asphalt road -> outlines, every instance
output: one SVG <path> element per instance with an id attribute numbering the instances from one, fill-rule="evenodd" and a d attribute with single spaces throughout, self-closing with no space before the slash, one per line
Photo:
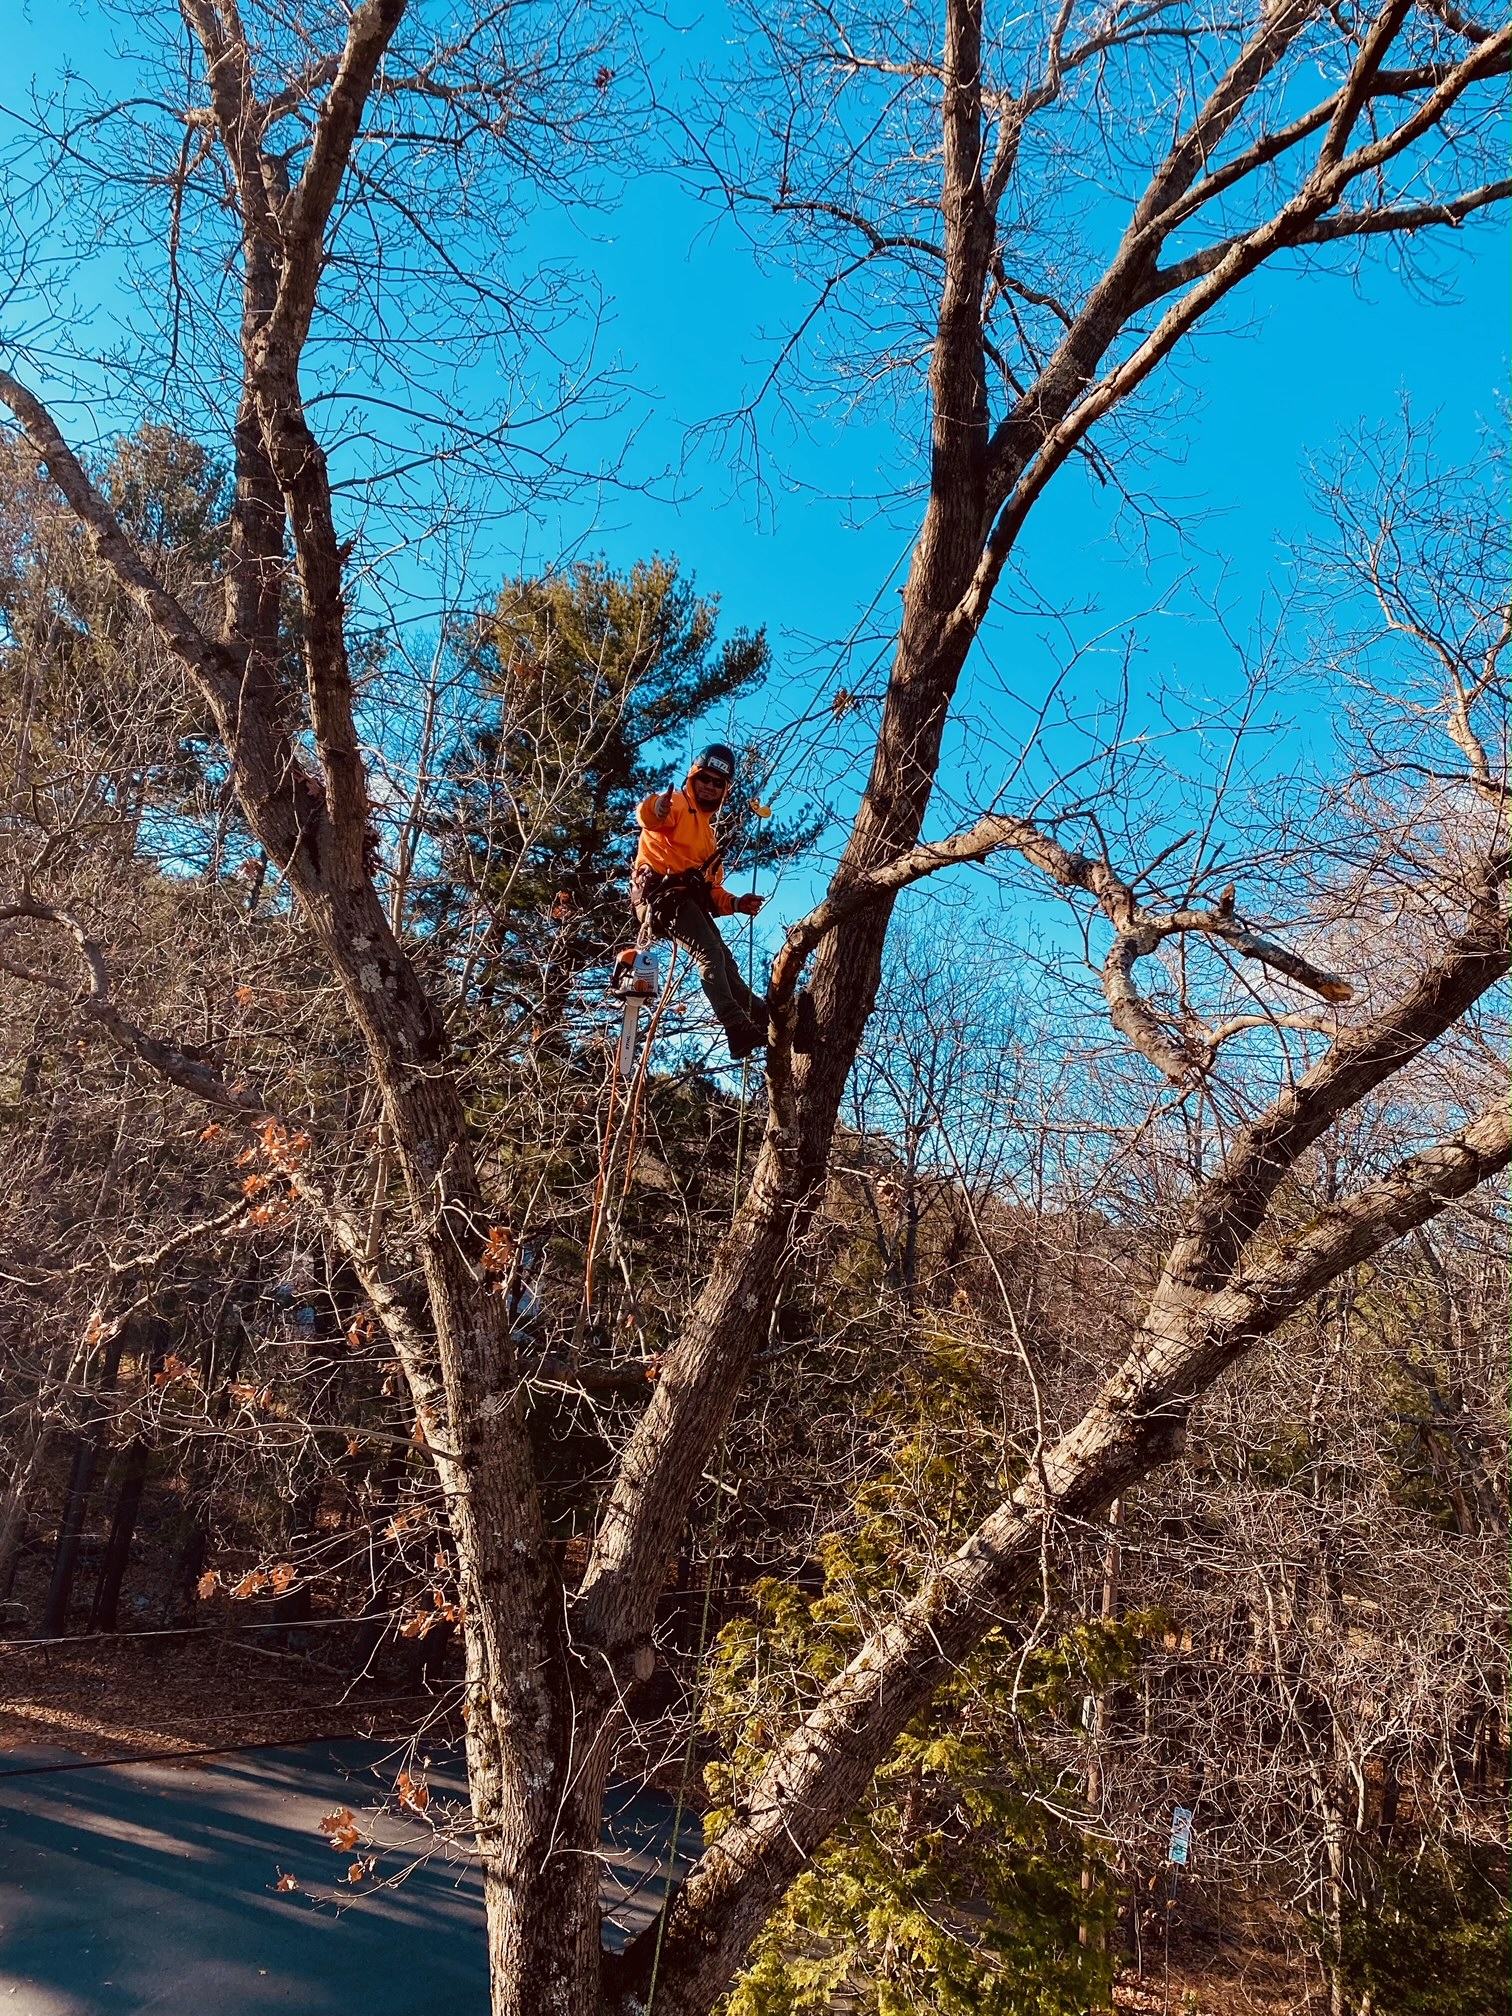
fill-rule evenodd
<path id="1" fill-rule="evenodd" d="M 68 1756 L 39 1750 L 0 1755 L 0 2016 L 241 2016 L 272 2009 L 343 2016 L 488 2016 L 480 1879 L 464 1854 L 438 1845 L 430 1820 L 461 1811 L 463 1781 L 457 1765 L 435 1757 L 425 1775 L 433 1795 L 425 1823 L 395 1811 L 373 1816 L 409 1759 L 399 1746 L 354 1741 L 245 1753 L 197 1765 L 132 1764 L 40 1775 L 18 1768 Z M 617 1795 L 605 1840 L 604 1895 L 615 1939 L 645 1923 L 657 1898 L 672 1819 L 671 1801 L 627 1788 Z M 355 1889 L 341 1881 L 355 1851 L 333 1851 L 317 1822 L 344 1805 L 373 1830 L 377 1873 Z M 295 1878 L 299 1890 L 279 1890 L 280 1876 Z"/>

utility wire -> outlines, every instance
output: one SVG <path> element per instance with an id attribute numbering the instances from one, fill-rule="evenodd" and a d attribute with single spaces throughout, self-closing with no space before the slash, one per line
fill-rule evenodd
<path id="1" fill-rule="evenodd" d="M 295 1747 L 288 1739 L 269 1739 L 243 1743 L 226 1743 L 135 1754 L 96 1760 L 88 1759 L 25 1765 L 0 1770 L 0 1782 L 21 1777 L 112 1768 L 119 1766 L 216 1755 L 230 1755 Z M 405 1696 L 363 1705 L 365 1712 L 388 1707 L 413 1705 L 415 1697 Z M 345 1735 L 307 1738 L 306 1742 L 346 1740 Z M 291 1708 L 278 1712 L 289 1713 L 302 1712 Z"/>
<path id="2" fill-rule="evenodd" d="M 273 1620 L 223 1627 L 213 1625 L 162 1627 L 139 1631 L 87 1633 L 24 1639 L 0 1639 L 0 1650 L 31 1649 L 105 1641 L 122 1644 L 153 1638 L 199 1635 L 229 1637 L 242 1633 L 274 1630 L 297 1631 L 344 1626 L 350 1627 L 387 1621 L 401 1613 L 394 1611 L 366 1617 L 333 1617 L 298 1620 Z"/>

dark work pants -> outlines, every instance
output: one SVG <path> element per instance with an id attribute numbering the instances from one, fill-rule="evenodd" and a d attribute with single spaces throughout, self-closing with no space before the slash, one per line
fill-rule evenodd
<path id="1" fill-rule="evenodd" d="M 743 1018 L 756 1020 L 764 1026 L 768 1017 L 765 1003 L 748 988 L 714 918 L 694 898 L 683 897 L 667 935 L 693 955 L 698 965 L 702 987 L 716 1016 L 726 1029 Z M 638 907 L 635 915 L 643 921 L 645 912 Z"/>

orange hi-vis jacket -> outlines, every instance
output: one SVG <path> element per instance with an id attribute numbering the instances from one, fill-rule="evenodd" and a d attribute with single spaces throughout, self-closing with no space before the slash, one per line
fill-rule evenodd
<path id="1" fill-rule="evenodd" d="M 722 853 L 710 816 L 698 806 L 687 785 L 670 793 L 669 817 L 663 822 L 656 818 L 657 793 L 645 799 L 636 810 L 641 832 L 634 866 L 664 875 L 679 875 L 691 870 L 701 872 L 708 887 L 710 907 L 714 915 L 731 916 L 735 904 L 724 887 Z"/>

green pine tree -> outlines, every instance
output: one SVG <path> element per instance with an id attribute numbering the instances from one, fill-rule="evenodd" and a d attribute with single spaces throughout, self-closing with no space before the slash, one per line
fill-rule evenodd
<path id="1" fill-rule="evenodd" d="M 754 691 L 770 667 L 764 632 L 741 631 L 717 640 L 717 601 L 701 596 L 672 560 L 652 558 L 619 575 L 600 560 L 508 583 L 469 641 L 473 672 L 489 696 L 489 721 L 454 767 L 458 780 L 457 830 L 469 880 L 493 911 L 478 982 L 485 999 L 512 989 L 538 1002 L 548 1021 L 560 1014 L 575 975 L 602 962 L 628 933 L 625 884 L 636 841 L 634 806 L 653 790 L 678 780 L 706 717 Z M 762 780 L 750 762 L 720 833 L 730 853 L 751 860 L 752 800 Z M 794 844 L 804 836 L 791 826 L 761 834 L 765 851 Z"/>

